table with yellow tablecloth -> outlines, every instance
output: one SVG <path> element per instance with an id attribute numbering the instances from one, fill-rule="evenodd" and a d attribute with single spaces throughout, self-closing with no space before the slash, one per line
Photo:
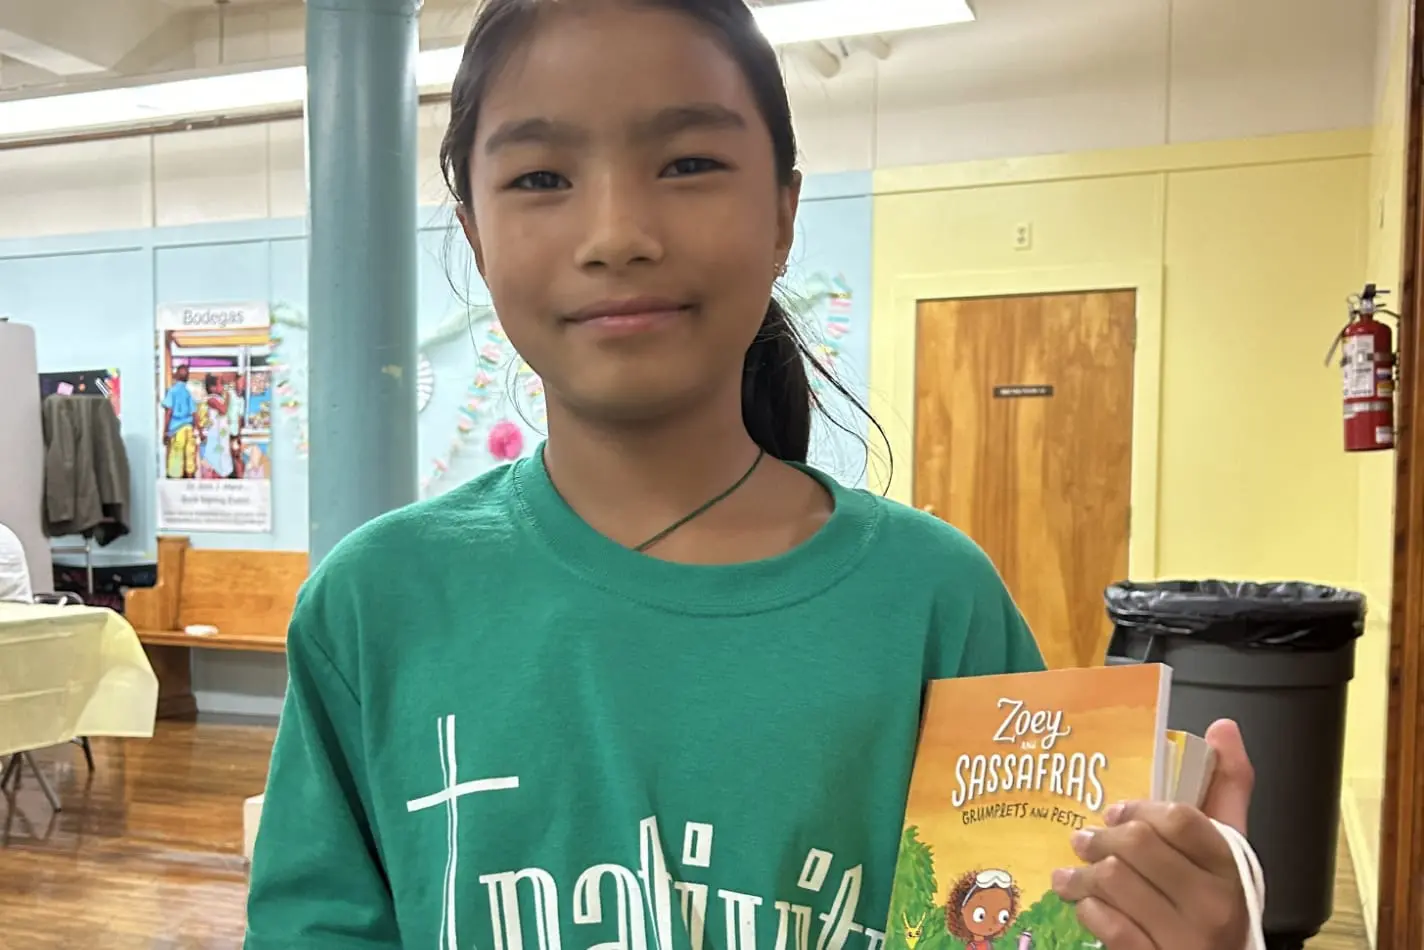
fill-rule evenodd
<path id="1" fill-rule="evenodd" d="M 64 743 L 78 737 L 102 736 L 147 738 L 153 735 L 157 707 L 158 681 L 134 629 L 119 614 L 102 607 L 0 603 L 0 756 Z"/>

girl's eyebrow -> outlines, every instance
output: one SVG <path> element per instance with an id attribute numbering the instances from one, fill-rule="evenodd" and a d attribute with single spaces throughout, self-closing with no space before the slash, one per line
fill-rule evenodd
<path id="1" fill-rule="evenodd" d="M 637 139 L 664 139 L 673 137 L 683 132 L 698 129 L 745 129 L 747 124 L 743 116 L 735 110 L 716 103 L 693 103 L 663 109 L 647 119 L 635 122 L 632 135 Z"/>
<path id="2" fill-rule="evenodd" d="M 571 123 L 543 118 L 530 118 L 506 122 L 490 135 L 485 144 L 485 155 L 492 155 L 504 148 L 516 145 L 572 146 L 588 140 L 588 132 Z"/>
<path id="3" fill-rule="evenodd" d="M 746 119 L 736 110 L 714 103 L 694 103 L 665 108 L 645 119 L 636 120 L 632 128 L 632 139 L 643 141 L 668 139 L 687 131 L 698 129 L 743 129 L 747 127 Z M 509 121 L 500 126 L 486 141 L 484 150 L 487 155 L 492 155 L 504 148 L 516 145 L 541 145 L 555 147 L 569 147 L 585 143 L 590 136 L 587 130 L 569 122 L 539 117 Z"/>

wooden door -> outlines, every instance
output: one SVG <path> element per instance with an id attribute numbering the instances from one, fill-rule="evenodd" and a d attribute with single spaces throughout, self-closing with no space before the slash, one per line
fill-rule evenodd
<path id="1" fill-rule="evenodd" d="M 1029 623 L 1050 668 L 1102 664 L 1111 630 L 1103 604 L 1103 588 L 1128 576 L 1135 291 L 922 301 L 918 309 L 914 478 L 914 503 L 965 531 L 993 559 Z"/>
<path id="2" fill-rule="evenodd" d="M 1420 342 L 1424 321 L 1424 296 L 1420 282 L 1424 277 L 1424 0 L 1412 0 L 1411 7 L 1405 172 L 1402 270 L 1398 354 L 1399 377 L 1395 459 L 1394 552 L 1390 614 L 1390 643 L 1384 789 L 1380 843 L 1376 950 L 1416 950 L 1424 946 L 1424 783 L 1419 780 L 1424 767 L 1424 346 Z"/>

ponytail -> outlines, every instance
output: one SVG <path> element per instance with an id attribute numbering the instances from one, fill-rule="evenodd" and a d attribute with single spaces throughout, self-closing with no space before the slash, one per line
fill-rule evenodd
<path id="1" fill-rule="evenodd" d="M 753 440 L 772 457 L 785 461 L 806 463 L 809 451 L 812 411 L 816 401 L 811 391 L 807 370 L 808 361 L 813 359 L 781 305 L 773 298 L 769 303 L 763 322 L 745 357 L 742 392 L 742 410 L 744 423 Z"/>
<path id="2" fill-rule="evenodd" d="M 829 412 L 810 384 L 810 374 L 814 372 L 875 428 L 887 450 L 887 485 L 894 467 L 887 434 L 864 404 L 815 355 L 790 318 L 785 308 L 773 298 L 769 302 L 763 322 L 745 357 L 742 390 L 742 414 L 745 427 L 755 442 L 769 455 L 784 462 L 808 462 L 813 413 L 819 409 L 828 423 L 860 441 L 866 448 L 869 462 L 869 445 L 864 434 Z"/>

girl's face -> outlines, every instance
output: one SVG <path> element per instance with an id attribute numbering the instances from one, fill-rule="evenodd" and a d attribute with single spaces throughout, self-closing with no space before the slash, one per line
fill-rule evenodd
<path id="1" fill-rule="evenodd" d="M 1011 901 L 1008 892 L 1000 888 L 988 888 L 974 893 L 963 908 L 964 920 L 969 931 L 979 937 L 991 937 L 996 936 L 1006 930 L 1010 921 L 1010 909 Z"/>
<path id="2" fill-rule="evenodd" d="M 581 416 L 611 422 L 651 421 L 740 391 L 742 360 L 764 317 L 777 268 L 790 253 L 799 185 L 779 186 L 770 135 L 740 66 L 696 20 L 674 11 L 612 0 L 583 0 L 545 5 L 532 32 L 493 77 L 480 108 L 471 164 L 472 213 L 462 215 L 478 266 L 513 345 L 544 380 L 550 396 Z M 594 319 L 599 313 L 634 310 L 636 317 Z"/>

